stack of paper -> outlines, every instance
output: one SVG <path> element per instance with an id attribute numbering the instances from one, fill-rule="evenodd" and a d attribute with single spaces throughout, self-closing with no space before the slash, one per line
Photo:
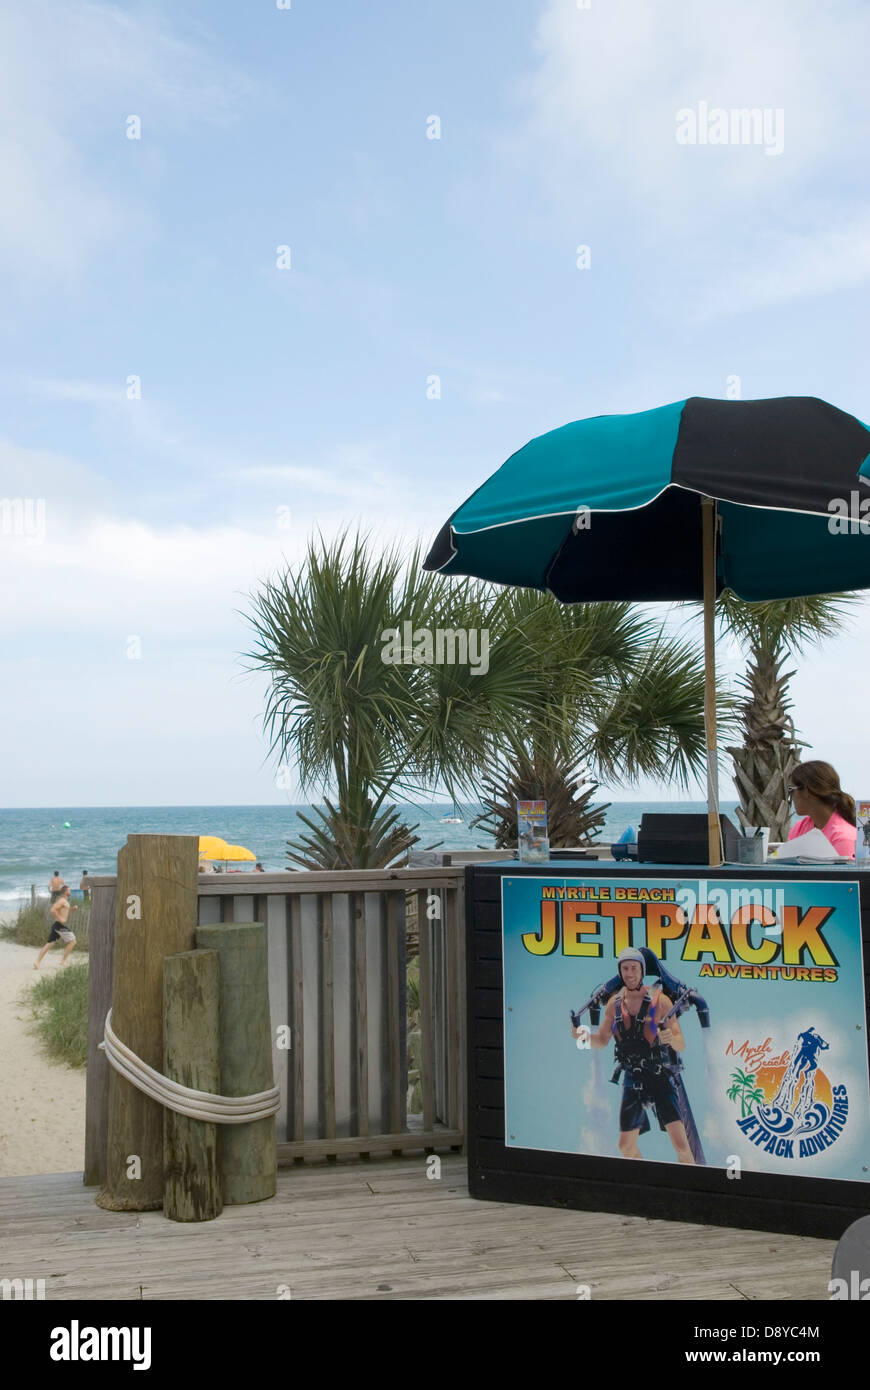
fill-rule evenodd
<path id="1" fill-rule="evenodd" d="M 781 844 L 769 855 L 768 862 L 793 861 L 808 863 L 826 862 L 851 863 L 851 857 L 842 857 L 820 829 L 814 828 L 810 831 Z"/>

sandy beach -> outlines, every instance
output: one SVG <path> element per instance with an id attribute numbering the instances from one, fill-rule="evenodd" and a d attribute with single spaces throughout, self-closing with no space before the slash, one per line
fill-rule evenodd
<path id="1" fill-rule="evenodd" d="M 0 939 L 0 1177 L 82 1171 L 85 1124 L 85 1071 L 52 1062 L 35 1032 L 26 990 L 38 977 L 32 968 L 38 949 Z M 56 948 L 43 961 L 39 974 L 52 973 L 60 968 L 61 948 Z"/>

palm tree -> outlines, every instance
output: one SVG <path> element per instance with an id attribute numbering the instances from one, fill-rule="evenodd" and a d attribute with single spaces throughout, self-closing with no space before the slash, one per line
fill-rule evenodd
<path id="1" fill-rule="evenodd" d="M 741 1106 L 741 1118 L 745 1118 L 750 1112 L 751 1106 L 764 1100 L 764 1094 L 760 1087 L 755 1086 L 756 1075 L 745 1072 L 738 1068 L 731 1076 L 732 1084 L 727 1093 L 727 1097 L 736 1103 L 739 1099 Z"/>
<path id="2" fill-rule="evenodd" d="M 492 755 L 491 746 L 500 729 L 534 693 L 536 678 L 524 658 L 522 633 L 503 632 L 505 593 L 466 579 L 458 583 L 422 571 L 419 546 L 404 560 L 394 548 L 375 554 L 365 535 L 344 533 L 329 545 L 320 537 L 311 541 L 302 565 L 265 584 L 252 598 L 251 622 L 258 642 L 249 657 L 253 669 L 265 669 L 271 678 L 264 720 L 272 751 L 284 762 L 295 762 L 302 790 L 334 788 L 334 799 L 301 818 L 310 833 L 289 844 L 290 862 L 320 868 L 383 867 L 400 857 L 418 839 L 388 801 L 442 781 L 454 795 L 467 788 Z M 471 664 L 417 662 L 413 649 L 403 647 L 400 661 L 387 660 L 386 632 L 410 632 L 491 628 L 504 634 L 477 675 Z"/>
<path id="3" fill-rule="evenodd" d="M 721 626 L 738 640 L 748 659 L 746 673 L 738 681 L 747 694 L 740 707 L 743 740 L 740 746 L 729 747 L 740 804 L 737 814 L 742 825 L 770 826 L 773 840 L 786 840 L 791 818 L 788 793 L 792 773 L 801 759 L 800 748 L 807 746 L 798 739 L 792 716 L 787 683 L 796 672 L 783 669 L 794 656 L 844 630 L 850 606 L 857 601 L 853 595 L 826 595 L 748 603 L 726 590 L 717 602 Z"/>
<path id="4" fill-rule="evenodd" d="M 546 756 L 537 749 L 534 755 L 520 743 L 504 750 L 499 782 L 491 782 L 480 801 L 486 810 L 471 822 L 472 826 L 481 826 L 493 835 L 495 848 L 507 849 L 516 847 L 518 832 L 516 801 L 529 799 L 546 801 L 548 838 L 552 847 L 575 846 L 593 842 L 603 828 L 609 803 L 593 804 L 599 784 L 590 780 L 582 759 L 576 759 L 573 765 Z"/>
<path id="5" fill-rule="evenodd" d="M 264 720 L 272 752 L 297 765 L 301 787 L 328 795 L 325 805 L 300 818 L 308 831 L 288 846 L 291 863 L 320 868 L 381 867 L 396 861 L 417 839 L 390 802 L 442 784 L 454 799 L 489 784 L 489 824 L 503 844 L 516 839 L 515 797 L 545 797 L 551 804 L 553 845 L 581 842 L 600 826 L 605 809 L 590 806 L 599 777 L 629 782 L 647 774 L 685 782 L 704 765 L 703 672 L 696 649 L 665 637 L 655 624 L 626 603 L 562 605 L 550 595 L 423 572 L 419 547 L 404 561 L 394 549 L 375 555 L 365 536 L 344 534 L 331 544 L 313 539 L 301 566 L 276 577 L 253 596 L 251 620 L 258 641 L 249 661 L 271 677 Z M 416 660 L 414 633 L 437 630 L 487 634 L 487 662 Z M 384 637 L 391 631 L 402 633 L 399 659 L 389 659 Z"/>
<path id="6" fill-rule="evenodd" d="M 703 709 L 704 678 L 701 657 L 692 645 L 669 638 L 656 623 L 626 602 L 561 604 L 551 595 L 532 590 L 513 589 L 504 616 L 527 637 L 529 659 L 540 676 L 535 698 L 521 712 L 520 721 L 502 732 L 488 775 L 484 815 L 476 821 L 492 831 L 500 848 L 517 843 L 516 799 L 544 799 L 548 801 L 548 833 L 553 847 L 581 844 L 595 838 L 604 822 L 607 806 L 591 804 L 600 779 L 629 784 L 643 776 L 661 777 L 684 786 L 703 769 L 705 748 Z M 727 724 L 729 701 L 722 697 L 722 716 Z"/>

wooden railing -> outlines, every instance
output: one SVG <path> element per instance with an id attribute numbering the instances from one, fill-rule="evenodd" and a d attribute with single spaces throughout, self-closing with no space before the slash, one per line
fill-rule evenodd
<path id="1" fill-rule="evenodd" d="M 464 873 L 458 866 L 409 869 L 240 875 L 199 875 L 198 922 L 261 921 L 267 925 L 269 985 L 275 1079 L 282 1097 L 277 1123 L 279 1163 L 333 1156 L 463 1146 L 465 1131 L 465 944 Z M 115 913 L 115 878 L 94 876 L 91 893 L 85 1184 L 103 1181 L 107 1119 L 108 1065 L 98 1046 L 111 1002 Z M 419 942 L 421 1114 L 408 1113 L 407 1051 L 408 1035 L 406 924 L 408 900 L 415 905 Z"/>

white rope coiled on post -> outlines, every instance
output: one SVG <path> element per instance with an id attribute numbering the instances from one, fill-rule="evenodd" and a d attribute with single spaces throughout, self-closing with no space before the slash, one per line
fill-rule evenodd
<path id="1" fill-rule="evenodd" d="M 106 1017 L 103 1041 L 97 1046 L 104 1051 L 109 1064 L 139 1090 L 165 1107 L 187 1117 L 212 1123 L 229 1124 L 249 1123 L 274 1116 L 280 1108 L 280 1094 L 277 1087 L 249 1096 L 231 1097 L 195 1090 L 171 1080 L 145 1063 L 130 1049 L 123 1044 L 111 1029 L 111 1008 Z"/>

